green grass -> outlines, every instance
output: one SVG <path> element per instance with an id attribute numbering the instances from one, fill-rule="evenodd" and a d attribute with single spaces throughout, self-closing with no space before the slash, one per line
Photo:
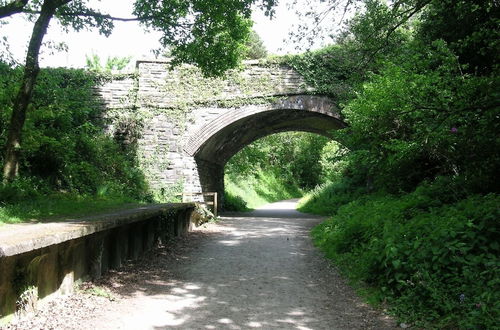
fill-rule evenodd
<path id="1" fill-rule="evenodd" d="M 244 211 L 249 209 L 253 209 L 265 204 L 277 201 L 301 197 L 304 192 L 298 187 L 296 183 L 285 183 L 276 173 L 259 171 L 252 176 L 225 176 L 225 192 L 228 197 L 226 202 L 234 201 L 229 209 L 239 211 Z"/>
<path id="2" fill-rule="evenodd" d="M 0 225 L 28 222 L 36 222 L 59 221 L 64 220 L 64 216 L 73 216 L 90 215 L 105 211 L 136 206 L 142 204 L 130 198 L 118 196 L 107 196 L 103 197 L 89 196 L 84 196 L 73 194 L 54 193 L 46 196 L 38 196 L 14 203 L 0 205 Z"/>
<path id="3" fill-rule="evenodd" d="M 362 188 L 354 187 L 347 182 L 341 181 L 339 182 L 329 182 L 316 187 L 316 188 L 306 194 L 299 202 L 297 209 L 302 212 L 329 216 L 334 214 L 337 212 L 338 208 L 362 196 L 366 191 Z"/>

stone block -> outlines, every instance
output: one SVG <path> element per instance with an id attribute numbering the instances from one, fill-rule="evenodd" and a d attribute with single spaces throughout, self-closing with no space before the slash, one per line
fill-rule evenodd
<path id="1" fill-rule="evenodd" d="M 110 260 L 111 246 L 112 244 L 111 240 L 110 233 L 108 230 L 103 236 L 103 248 L 101 262 L 101 275 L 110 269 Z"/>
<path id="2" fill-rule="evenodd" d="M 14 285 L 15 281 L 15 277 L 14 272 L 16 264 L 16 257 L 2 257 L 0 260 L 0 326 L 6 323 L 10 320 L 10 316 L 15 312 L 16 306 L 16 302 L 18 295 L 15 289 Z"/>
<path id="3" fill-rule="evenodd" d="M 133 260 L 137 260 L 143 253 L 143 224 L 141 223 L 137 223 L 132 226 L 128 236 L 129 238 L 129 256 L 128 254 L 129 259 Z"/>
<path id="4" fill-rule="evenodd" d="M 113 230 L 109 233 L 109 268 L 114 269 L 121 267 L 122 263 L 122 249 L 120 243 L 120 229 L 118 228 Z"/>
<path id="5" fill-rule="evenodd" d="M 145 252 L 150 250 L 156 246 L 155 236 L 155 231 L 157 227 L 157 220 L 155 219 L 149 219 L 145 221 L 143 234 L 144 244 L 144 248 Z"/>
<path id="6" fill-rule="evenodd" d="M 33 258 L 28 266 L 31 278 L 36 278 L 36 286 L 38 289 L 38 296 L 42 299 L 56 293 L 59 288 L 62 278 L 60 278 L 58 257 L 59 255 L 58 250 L 58 246 L 54 245 L 44 250 L 42 254 Z"/>
<path id="7" fill-rule="evenodd" d="M 73 292 L 73 290 L 75 279 L 75 270 L 74 272 L 75 261 L 74 257 L 76 250 L 77 245 L 75 244 L 77 240 L 65 242 L 60 244 L 58 251 L 59 270 L 60 284 L 58 291 L 63 295 L 69 294 Z"/>
<path id="8" fill-rule="evenodd" d="M 126 225 L 128 226 L 121 227 L 119 228 L 118 237 L 116 244 L 120 254 L 120 265 L 127 260 L 128 260 L 130 253 L 129 249 L 130 247 L 129 237 L 129 233 L 132 227 L 132 225 Z"/>
<path id="9" fill-rule="evenodd" d="M 88 276 L 88 271 L 89 267 L 88 262 L 88 252 L 86 248 L 86 242 L 85 238 L 78 238 L 71 241 L 72 245 L 72 254 L 67 257 L 72 260 L 68 260 L 68 264 L 72 263 L 72 268 L 74 280 L 77 281 L 85 280 Z"/>

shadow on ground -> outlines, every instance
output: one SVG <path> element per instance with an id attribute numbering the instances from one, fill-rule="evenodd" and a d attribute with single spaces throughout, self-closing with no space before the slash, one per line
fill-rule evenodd
<path id="1" fill-rule="evenodd" d="M 113 288 L 114 292 L 123 297 L 111 310 L 88 325 L 99 328 L 170 329 L 245 329 L 249 328 L 314 329 L 387 329 L 395 326 L 391 320 L 365 305 L 344 282 L 312 245 L 309 238 L 309 230 L 323 218 L 303 214 L 292 209 L 295 201 L 287 201 L 283 204 L 271 205 L 249 213 L 226 214 L 221 223 L 194 232 L 187 238 L 178 239 L 174 244 L 154 250 L 143 262 L 128 265 L 104 278 L 100 283 Z"/>

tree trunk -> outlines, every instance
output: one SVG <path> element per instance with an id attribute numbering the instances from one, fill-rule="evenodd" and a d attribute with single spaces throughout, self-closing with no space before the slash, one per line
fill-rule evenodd
<path id="1" fill-rule="evenodd" d="M 26 118 L 26 114 L 28 106 L 31 101 L 33 90 L 39 71 L 39 66 L 38 59 L 41 45 L 45 34 L 46 34 L 49 23 L 57 8 L 71 1 L 72 0 L 59 0 L 61 1 L 45 0 L 41 9 L 40 15 L 35 23 L 29 45 L 26 60 L 22 82 L 14 103 L 5 150 L 4 166 L 3 171 L 3 183 L 11 181 L 18 175 L 19 167 L 19 159 L 21 147 L 21 140 L 22 130 Z"/>

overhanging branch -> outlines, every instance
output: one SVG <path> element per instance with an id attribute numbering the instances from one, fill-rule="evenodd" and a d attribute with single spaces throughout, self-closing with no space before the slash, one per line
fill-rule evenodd
<path id="1" fill-rule="evenodd" d="M 28 1 L 29 0 L 15 0 L 5 5 L 0 7 L 0 19 L 22 12 Z"/>
<path id="2" fill-rule="evenodd" d="M 142 17 L 128 17 L 130 18 L 122 17 L 117 17 L 107 14 L 92 11 L 72 12 L 66 12 L 58 13 L 59 16 L 72 17 L 92 17 L 102 19 L 110 19 L 108 20 L 127 22 L 147 20 L 150 19 L 157 18 L 156 16 Z M 20 11 L 29 14 L 40 14 L 40 11 L 26 9 Z"/>

